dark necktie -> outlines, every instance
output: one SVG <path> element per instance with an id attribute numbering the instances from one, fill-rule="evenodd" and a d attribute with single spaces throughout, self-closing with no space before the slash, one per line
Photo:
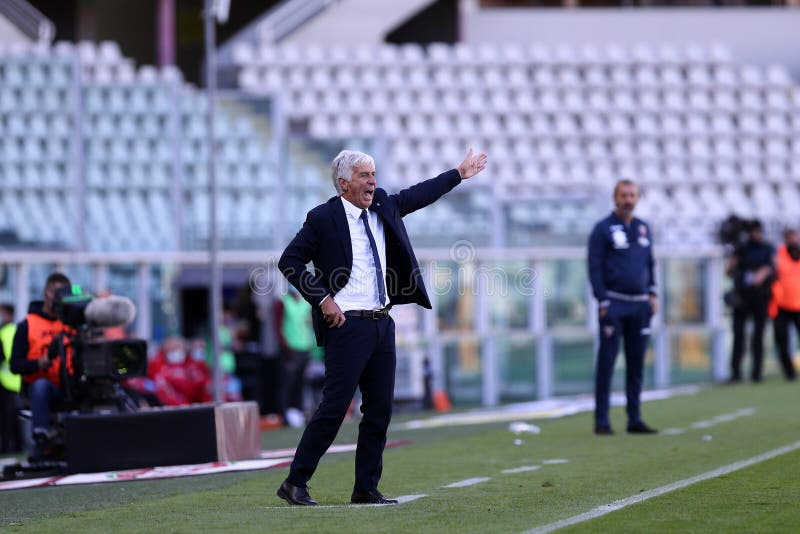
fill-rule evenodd
<path id="1" fill-rule="evenodd" d="M 376 243 L 369 227 L 367 210 L 362 210 L 360 218 L 364 224 L 372 253 L 376 271 L 378 293 L 381 306 L 385 306 L 386 299 L 385 284 L 381 265 Z"/>

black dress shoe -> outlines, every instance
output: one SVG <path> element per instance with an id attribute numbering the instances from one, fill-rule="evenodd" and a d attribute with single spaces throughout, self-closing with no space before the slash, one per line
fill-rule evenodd
<path id="1" fill-rule="evenodd" d="M 609 425 L 596 425 L 594 431 L 595 435 L 613 435 L 614 433 L 612 429 Z"/>
<path id="2" fill-rule="evenodd" d="M 396 504 L 399 502 L 395 499 L 386 499 L 378 490 L 375 490 L 367 492 L 353 491 L 351 498 L 351 503 L 356 504 Z"/>
<path id="3" fill-rule="evenodd" d="M 319 504 L 311 498 L 306 488 L 295 486 L 285 480 L 281 485 L 277 491 L 277 496 L 285 500 L 291 505 L 310 506 L 316 506 Z"/>
<path id="4" fill-rule="evenodd" d="M 658 432 L 657 430 L 650 427 L 643 422 L 639 422 L 634 424 L 627 427 L 627 432 L 633 434 L 654 434 Z"/>

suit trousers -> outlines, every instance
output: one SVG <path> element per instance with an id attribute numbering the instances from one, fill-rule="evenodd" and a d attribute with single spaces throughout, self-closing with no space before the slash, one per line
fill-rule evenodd
<path id="1" fill-rule="evenodd" d="M 746 335 L 745 331 L 746 323 L 751 316 L 753 320 L 753 328 L 750 341 L 753 360 L 751 372 L 751 380 L 758 381 L 762 379 L 763 356 L 763 336 L 768 314 L 769 298 L 753 296 L 754 297 L 743 299 L 742 305 L 733 309 L 733 343 L 731 361 L 731 378 L 738 381 L 741 377 L 741 367 L 744 354 Z"/>
<path id="2" fill-rule="evenodd" d="M 791 357 L 789 345 L 789 334 L 790 326 L 794 325 L 799 335 L 800 333 L 800 311 L 792 311 L 779 308 L 778 313 L 773 322 L 775 342 L 779 359 L 785 378 L 792 380 L 796 378 L 796 371 Z"/>
<path id="3" fill-rule="evenodd" d="M 355 464 L 355 479 L 354 490 L 362 492 L 376 491 L 382 472 L 382 456 L 386 441 L 387 430 L 391 419 L 396 367 L 395 326 L 392 318 L 388 316 L 377 320 L 349 316 L 342 327 L 328 329 L 325 345 L 325 375 L 321 403 L 309 422 L 299 443 L 287 480 L 295 486 L 304 487 L 315 471 L 322 456 L 333 442 L 344 419 L 357 387 L 361 389 L 362 399 L 361 411 L 363 415 L 359 428 Z"/>
<path id="4" fill-rule="evenodd" d="M 600 337 L 595 378 L 595 424 L 599 426 L 609 426 L 610 391 L 614 367 L 619 348 L 620 335 L 624 340 L 626 379 L 626 389 L 628 426 L 641 422 L 640 407 L 640 400 L 643 378 L 644 359 L 650 332 L 651 307 L 649 302 L 630 302 L 612 299 L 605 315 L 600 318 Z"/>

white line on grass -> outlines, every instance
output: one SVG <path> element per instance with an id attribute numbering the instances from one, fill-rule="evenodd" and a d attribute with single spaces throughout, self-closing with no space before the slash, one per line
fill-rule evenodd
<path id="1" fill-rule="evenodd" d="M 478 477 L 476 478 L 472 478 L 464 480 L 447 485 L 443 486 L 445 488 L 457 488 L 470 486 L 485 482 L 491 480 L 491 477 Z"/>
<path id="2" fill-rule="evenodd" d="M 541 462 L 545 465 L 551 465 L 564 464 L 569 462 L 569 460 L 565 459 L 546 459 Z"/>
<path id="3" fill-rule="evenodd" d="M 419 494 L 415 495 L 408 495 L 394 498 L 399 502 L 396 504 L 402 504 L 416 500 L 427 496 L 427 494 Z M 382 506 L 393 506 L 390 504 L 350 504 L 349 507 Z"/>
<path id="4" fill-rule="evenodd" d="M 517 468 L 507 469 L 500 471 L 504 474 L 513 474 L 525 472 L 534 471 L 540 469 L 540 466 L 522 466 Z"/>
<path id="5" fill-rule="evenodd" d="M 399 504 L 402 504 L 416 500 L 428 496 L 425 494 L 419 494 L 417 495 L 410 495 L 398 497 L 397 498 Z"/>
<path id="6" fill-rule="evenodd" d="M 322 505 L 309 507 L 305 506 L 271 506 L 265 507 L 272 509 L 316 509 L 339 508 L 368 507 L 376 507 L 395 506 L 390 504 L 356 504 L 346 503 L 348 504 L 334 505 Z M 427 494 L 419 494 L 415 495 L 410 495 L 395 497 L 399 504 L 403 504 L 422 498 L 427 497 Z"/>
<path id="7" fill-rule="evenodd" d="M 800 441 L 772 450 L 749 459 L 736 462 L 702 474 L 649 490 L 627 498 L 618 500 L 608 504 L 597 507 L 585 513 L 529 530 L 524 534 L 545 534 L 569 526 L 600 517 L 607 514 L 650 499 L 691 485 L 700 482 L 736 471 L 796 450 L 800 449 Z"/>
<path id="8" fill-rule="evenodd" d="M 744 408 L 735 412 L 719 415 L 707 420 L 701 420 L 690 424 L 691 428 L 698 429 L 704 429 L 723 423 L 732 421 L 737 419 L 755 414 L 756 410 L 753 408 Z M 669 428 L 658 432 L 662 435 L 680 435 L 685 433 L 687 429 L 681 428 Z"/>
<path id="9" fill-rule="evenodd" d="M 699 421 L 691 424 L 692 428 L 702 429 L 717 425 L 718 424 L 732 421 L 739 418 L 749 416 L 755 414 L 756 410 L 753 408 L 745 408 L 733 413 L 718 415 L 709 420 Z"/>

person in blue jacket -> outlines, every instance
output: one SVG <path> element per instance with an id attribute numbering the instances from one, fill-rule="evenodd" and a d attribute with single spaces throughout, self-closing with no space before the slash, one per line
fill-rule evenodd
<path id="1" fill-rule="evenodd" d="M 620 180 L 613 189 L 616 208 L 611 214 L 597 223 L 592 231 L 588 248 L 588 267 L 590 280 L 599 308 L 599 347 L 597 357 L 595 380 L 595 435 L 613 435 L 609 417 L 609 399 L 614 366 L 619 348 L 620 335 L 624 340 L 626 366 L 627 432 L 638 434 L 657 433 L 642 420 L 640 410 L 640 398 L 642 386 L 644 359 L 650 332 L 650 321 L 658 306 L 652 236 L 648 224 L 632 215 L 640 195 L 637 186 L 632 180 Z"/>

